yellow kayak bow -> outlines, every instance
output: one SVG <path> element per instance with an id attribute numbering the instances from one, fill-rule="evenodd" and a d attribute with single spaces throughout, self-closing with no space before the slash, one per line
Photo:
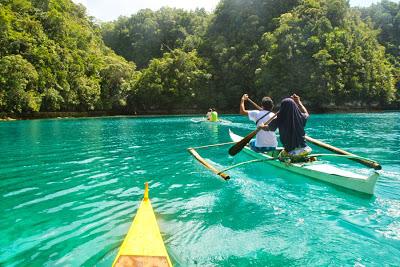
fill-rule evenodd
<path id="1" fill-rule="evenodd" d="M 112 266 L 122 267 L 120 266 L 142 266 L 140 267 L 155 266 L 163 267 L 165 266 L 172 267 L 170 259 L 164 244 L 148 194 L 148 184 L 146 181 L 145 188 L 144 197 L 140 205 L 136 215 L 130 228 L 120 248 L 117 256 Z"/>

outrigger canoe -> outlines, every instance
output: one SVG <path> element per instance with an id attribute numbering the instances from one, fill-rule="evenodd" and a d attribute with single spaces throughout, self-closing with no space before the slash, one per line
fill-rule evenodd
<path id="1" fill-rule="evenodd" d="M 288 163 L 275 159 L 278 153 L 276 151 L 267 153 L 258 153 L 252 150 L 247 145 L 243 150 L 245 153 L 257 159 L 261 160 L 265 159 L 265 163 L 269 164 L 273 166 L 287 170 L 292 172 L 319 180 L 352 190 L 368 194 L 374 194 L 374 189 L 379 173 L 374 172 L 369 176 L 367 176 L 344 170 L 337 167 L 324 161 L 316 161 L 304 163 Z M 243 138 L 229 130 L 230 138 L 235 142 L 239 142 Z"/>
<path id="2" fill-rule="evenodd" d="M 220 119 L 217 121 L 212 121 L 208 120 L 205 118 L 193 118 L 192 117 L 191 122 L 196 123 L 211 123 L 211 124 L 215 123 L 219 124 L 217 123 L 224 124 L 231 124 L 232 122 L 228 120 Z"/>
<path id="3" fill-rule="evenodd" d="M 124 240 L 114 261 L 113 266 L 135 266 L 148 267 L 152 266 L 163 267 L 165 266 L 172 267 L 170 259 L 164 244 L 148 194 L 148 185 L 146 182 L 145 187 L 144 197 L 141 203 L 131 226 Z"/>

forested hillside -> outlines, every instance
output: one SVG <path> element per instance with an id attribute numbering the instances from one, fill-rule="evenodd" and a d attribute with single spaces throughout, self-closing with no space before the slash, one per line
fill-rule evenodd
<path id="1" fill-rule="evenodd" d="M 384 49 L 377 41 L 377 33 L 369 28 L 360 18 L 357 13 L 347 7 L 346 2 L 338 0 L 328 0 L 326 1 L 304 1 L 290 12 L 283 15 L 279 18 L 278 28 L 272 32 L 265 33 L 263 37 L 265 48 L 257 78 L 260 88 L 266 88 L 272 96 L 277 97 L 289 94 L 294 90 L 311 102 L 313 106 L 320 107 L 326 105 L 342 105 L 348 103 L 355 105 L 364 104 L 369 105 L 378 102 L 382 105 L 391 101 L 394 95 L 394 80 L 392 76 L 393 68 L 385 56 Z"/>
<path id="2" fill-rule="evenodd" d="M 149 9 L 142 10 L 128 18 L 126 17 L 120 17 L 117 21 L 110 23 L 106 23 L 102 25 L 103 38 L 106 44 L 114 49 L 113 50 L 127 59 L 135 62 L 139 68 L 146 67 L 151 59 L 162 57 L 163 53 L 176 48 L 181 48 L 188 52 L 198 48 L 202 41 L 201 37 L 204 33 L 208 24 L 209 15 L 202 9 L 191 12 L 178 9 L 174 9 L 165 7 L 156 12 Z"/>
<path id="3" fill-rule="evenodd" d="M 170 8 L 163 8 L 157 11 L 143 10 L 129 17 L 121 17 L 113 22 L 97 24 L 87 15 L 84 6 L 74 4 L 69 0 L 0 0 L 0 112 L 21 113 L 40 111 L 82 111 L 97 110 L 130 113 L 162 112 L 175 113 L 184 109 L 202 111 L 212 105 L 223 111 L 236 111 L 240 97 L 245 91 L 255 98 L 270 94 L 277 101 L 293 92 L 299 93 L 310 107 L 322 110 L 335 106 L 366 107 L 393 107 L 399 100 L 398 89 L 400 77 L 399 51 L 400 33 L 399 5 L 386 0 L 368 8 L 350 8 L 346 0 L 221 0 L 212 15 L 201 9 L 192 11 Z"/>
<path id="4" fill-rule="evenodd" d="M 362 15 L 363 20 L 371 24 L 375 29 L 379 30 L 378 38 L 379 42 L 385 46 L 386 50 L 389 60 L 393 62 L 396 67 L 400 67 L 400 3 L 397 3 L 386 0 L 384 0 L 378 4 L 374 4 L 367 8 L 361 8 L 359 9 Z"/>
<path id="5" fill-rule="evenodd" d="M 245 91 L 257 97 L 267 94 L 279 99 L 293 92 L 297 92 L 313 106 L 317 108 L 346 104 L 357 107 L 375 105 L 384 106 L 394 101 L 396 79 L 395 60 L 389 61 L 384 47 L 378 42 L 380 33 L 372 28 L 372 24 L 362 20 L 359 11 L 350 8 L 346 0 L 308 0 L 302 1 L 254 0 L 250 1 L 230 0 L 221 0 L 213 15 L 207 18 L 207 14 L 198 11 L 190 14 L 179 10 L 163 9 L 156 12 L 145 10 L 138 13 L 129 18 L 121 18 L 115 22 L 106 24 L 102 33 L 106 43 L 126 58 L 140 62 L 140 67 L 145 68 L 149 59 L 158 58 L 163 51 L 163 43 L 173 48 L 183 48 L 186 52 L 196 48 L 198 53 L 208 64 L 208 71 L 212 78 L 208 85 L 212 96 L 211 104 L 223 109 L 234 109 L 241 94 Z M 189 37 L 197 40 L 196 45 L 184 45 Z M 192 23 L 182 23 L 186 17 L 192 17 Z M 193 21 L 202 22 L 196 28 Z M 209 22 L 205 31 L 204 22 Z M 172 25 L 166 28 L 161 25 Z"/>
<path id="6" fill-rule="evenodd" d="M 130 89 L 130 81 L 136 78 L 135 65 L 118 56 L 109 48 L 104 45 L 98 27 L 88 19 L 84 6 L 74 4 L 69 0 L 1 0 L 0 11 L 0 112 L 21 113 L 40 111 L 77 111 L 123 109 L 126 105 L 126 99 Z"/>
<path id="7" fill-rule="evenodd" d="M 397 89 L 396 94 L 397 103 L 399 103 L 400 99 L 399 91 L 400 87 L 400 3 L 397 3 L 386 0 L 384 0 L 380 3 L 374 4 L 367 8 L 363 8 L 359 9 L 362 15 L 363 20 L 370 24 L 374 28 L 378 30 L 378 40 L 381 44 L 385 46 L 386 50 L 386 55 L 388 59 L 393 65 L 395 67 L 394 74 Z"/>

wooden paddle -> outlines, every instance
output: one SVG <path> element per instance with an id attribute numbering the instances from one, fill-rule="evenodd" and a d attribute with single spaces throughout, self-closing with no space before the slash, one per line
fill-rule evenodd
<path id="1" fill-rule="evenodd" d="M 274 116 L 270 118 L 267 122 L 261 125 L 255 130 L 246 136 L 240 141 L 238 142 L 229 149 L 229 153 L 232 157 L 233 156 L 240 152 L 247 144 L 262 128 L 262 127 L 266 126 L 272 121 L 276 118 L 277 114 L 274 115 Z"/>
<path id="2" fill-rule="evenodd" d="M 252 104 L 259 110 L 261 111 L 263 109 L 261 107 L 249 98 L 247 100 Z"/>
<path id="3" fill-rule="evenodd" d="M 351 156 L 349 159 L 360 163 L 364 165 L 372 168 L 376 170 L 381 170 L 382 168 L 380 164 L 379 163 L 372 160 L 361 158 L 356 158 L 359 157 L 351 153 L 325 143 L 319 140 L 312 138 L 308 136 L 305 136 L 306 141 L 307 141 L 315 145 L 319 146 L 323 148 L 341 155 L 346 155 Z M 262 108 L 249 98 L 248 97 L 248 101 L 254 105 L 257 109 L 262 110 Z"/>

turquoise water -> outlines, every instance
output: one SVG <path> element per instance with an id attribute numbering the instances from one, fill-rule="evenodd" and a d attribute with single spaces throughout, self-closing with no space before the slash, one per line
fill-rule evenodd
<path id="1" fill-rule="evenodd" d="M 228 135 L 229 128 L 242 135 L 249 133 L 255 126 L 244 117 L 222 116 L 229 121 L 222 124 L 195 123 L 188 117 L 65 119 L 1 122 L 0 127 L 0 235 L 0 266 L 110 266 L 131 223 L 143 193 L 143 182 L 150 181 L 150 195 L 167 248 L 175 266 L 400 266 L 400 113 L 381 113 L 377 114 L 355 114 L 313 115 L 306 128 L 309 135 L 350 151 L 379 161 L 383 167 L 374 195 L 370 197 L 280 170 L 263 163 L 242 166 L 229 172 L 231 180 L 226 182 L 204 168 L 185 150 L 189 147 L 230 141 Z M 251 159 L 242 153 L 230 158 L 227 153 L 229 146 L 198 150 L 201 155 L 220 168 Z M 366 173 L 370 172 L 353 162 L 339 161 L 340 166 Z"/>

